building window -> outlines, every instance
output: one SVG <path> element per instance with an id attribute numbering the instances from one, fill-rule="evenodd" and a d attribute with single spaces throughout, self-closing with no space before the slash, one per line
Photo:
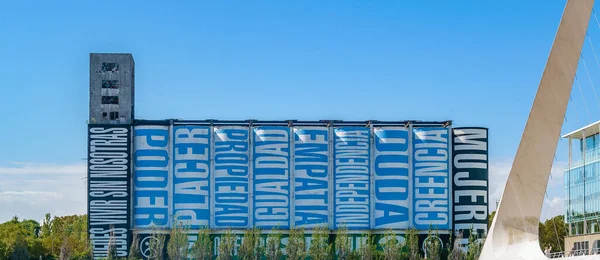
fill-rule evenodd
<path id="1" fill-rule="evenodd" d="M 118 89 L 119 87 L 118 80 L 102 80 L 102 88 L 107 89 Z"/>
<path id="2" fill-rule="evenodd" d="M 589 253 L 589 241 L 582 241 L 580 242 L 575 242 L 573 247 L 574 251 L 572 254 L 574 256 L 588 255 Z"/>
<path id="3" fill-rule="evenodd" d="M 589 241 L 583 241 L 581 245 L 582 252 L 580 252 L 584 255 L 587 255 L 589 251 Z"/>
<path id="4" fill-rule="evenodd" d="M 587 151 L 594 149 L 596 146 L 595 139 L 595 135 L 593 135 L 585 138 L 586 146 L 586 150 L 589 150 Z"/>
<path id="5" fill-rule="evenodd" d="M 106 118 L 107 116 L 107 112 L 102 112 L 102 118 Z"/>
<path id="6" fill-rule="evenodd" d="M 119 71 L 119 65 L 116 63 L 109 63 L 103 62 L 102 65 L 102 71 L 105 72 L 112 72 Z"/>
<path id="7" fill-rule="evenodd" d="M 579 222 L 571 223 L 571 235 L 580 235 L 584 234 L 583 225 L 583 221 L 581 221 Z M 583 220 L 583 218 L 578 218 L 575 220 Z M 577 213 L 576 214 L 577 216 Z"/>
<path id="8" fill-rule="evenodd" d="M 110 120 L 118 120 L 119 116 L 119 112 L 110 112 Z"/>
<path id="9" fill-rule="evenodd" d="M 118 96 L 102 96 L 102 104 L 119 104 L 119 101 Z"/>

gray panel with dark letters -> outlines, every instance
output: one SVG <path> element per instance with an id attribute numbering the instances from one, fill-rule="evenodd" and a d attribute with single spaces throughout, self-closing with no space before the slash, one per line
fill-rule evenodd
<path id="1" fill-rule="evenodd" d="M 461 233 L 463 238 L 456 241 L 462 246 L 468 244 L 468 238 L 472 229 L 477 232 L 481 237 L 487 232 L 489 195 L 488 186 L 489 173 L 488 148 L 488 129 L 479 127 L 462 127 L 453 129 L 453 206 L 454 230 L 456 234 Z"/>
<path id="2" fill-rule="evenodd" d="M 92 252 L 95 258 L 106 258 L 111 235 L 115 238 L 116 254 L 120 257 L 127 256 L 131 241 L 130 234 L 130 200 L 131 196 L 130 189 L 131 172 L 130 168 L 131 125 L 95 125 L 89 124 L 88 129 L 88 172 L 87 176 L 88 184 L 88 235 L 93 247 Z"/>

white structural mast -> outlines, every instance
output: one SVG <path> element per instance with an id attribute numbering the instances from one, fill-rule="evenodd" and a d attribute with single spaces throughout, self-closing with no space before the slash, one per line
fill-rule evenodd
<path id="1" fill-rule="evenodd" d="M 545 193 L 560 133 L 562 126 L 588 25 L 593 6 L 595 0 L 568 0 L 535 98 L 498 209 L 491 226 L 481 254 L 480 259 L 548 259 L 540 250 L 538 228 Z M 568 257 L 568 259 L 597 259 L 597 256 L 582 256 L 580 257 Z"/>

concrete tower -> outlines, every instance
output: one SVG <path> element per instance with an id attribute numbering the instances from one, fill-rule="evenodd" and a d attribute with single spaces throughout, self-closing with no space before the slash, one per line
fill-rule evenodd
<path id="1" fill-rule="evenodd" d="M 131 54 L 95 53 L 90 53 L 90 91 L 89 124 L 130 124 L 134 117 L 134 100 L 135 64 Z"/>
<path id="2" fill-rule="evenodd" d="M 131 135 L 131 124 L 134 117 L 134 61 L 131 54 L 95 54 L 90 54 L 90 93 L 88 135 L 88 173 L 87 177 L 88 185 L 88 236 L 91 242 L 94 259 L 102 259 L 107 257 L 108 247 L 106 236 L 114 231 L 116 252 L 119 257 L 127 256 L 131 240 L 131 173 L 132 165 L 130 161 L 132 144 Z"/>

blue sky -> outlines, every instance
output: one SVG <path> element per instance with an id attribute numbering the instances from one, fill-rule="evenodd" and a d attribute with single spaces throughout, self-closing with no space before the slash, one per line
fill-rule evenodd
<path id="1" fill-rule="evenodd" d="M 85 209 L 84 185 L 86 148 L 86 122 L 88 115 L 89 52 L 131 52 L 136 62 L 136 117 L 147 119 L 181 118 L 192 119 L 254 119 L 433 120 L 454 120 L 455 126 L 484 126 L 490 128 L 491 194 L 502 189 L 519 141 L 566 1 L 361 1 L 308 1 L 294 2 L 256 1 L 222 1 L 216 2 L 182 1 L 177 4 L 168 4 L 163 1 L 108 1 L 98 2 L 76 1 L 7 1 L 0 3 L 0 65 L 3 101 L 0 105 L 3 116 L 0 132 L 0 180 L 0 204 L 8 205 L 0 215 L 0 222 L 15 214 L 30 218 L 41 219 L 45 210 L 57 214 L 83 213 Z M 573 98 L 575 106 L 588 105 L 589 115 L 580 106 L 563 128 L 571 130 L 600 118 L 600 104 Z M 556 167 L 557 176 L 548 190 L 550 214 L 562 214 L 562 176 Z M 584 57 L 590 69 L 600 70 L 587 46 Z M 557 166 L 566 161 L 564 142 L 558 145 Z M 579 76 L 587 99 L 591 90 L 583 71 Z M 600 32 L 594 22 L 589 35 L 600 44 Z"/>

